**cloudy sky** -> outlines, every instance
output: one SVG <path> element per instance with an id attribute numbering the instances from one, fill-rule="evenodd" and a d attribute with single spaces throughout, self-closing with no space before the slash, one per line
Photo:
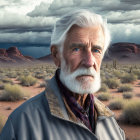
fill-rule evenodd
<path id="1" fill-rule="evenodd" d="M 16 45 L 21 51 L 25 55 L 30 55 L 34 57 L 38 57 L 43 56 L 49 53 L 49 48 L 50 38 L 54 23 L 58 19 L 65 13 L 70 11 L 74 8 L 87 8 L 101 15 L 105 18 L 107 18 L 109 28 L 111 32 L 112 42 L 110 43 L 121 42 L 131 42 L 140 44 L 140 0 L 0 0 L 0 48 L 7 48 L 11 46 Z"/>

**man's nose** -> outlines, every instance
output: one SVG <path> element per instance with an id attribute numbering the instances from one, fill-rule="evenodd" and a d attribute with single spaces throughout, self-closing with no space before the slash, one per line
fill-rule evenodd
<path id="1" fill-rule="evenodd" d="M 92 53 L 91 50 L 85 50 L 83 57 L 82 65 L 85 67 L 90 68 L 88 67 L 93 67 L 93 65 L 96 69 L 95 64 L 95 58 Z"/>

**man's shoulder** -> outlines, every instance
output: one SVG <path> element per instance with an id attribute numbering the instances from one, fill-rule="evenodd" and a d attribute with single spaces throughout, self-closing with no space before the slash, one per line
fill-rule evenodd
<path id="1" fill-rule="evenodd" d="M 95 101 L 95 107 L 98 114 L 98 116 L 105 116 L 109 117 L 114 116 L 114 113 L 104 104 L 95 97 L 94 99 Z"/>
<path id="2" fill-rule="evenodd" d="M 25 102 L 13 111 L 10 116 L 11 120 L 13 117 L 15 121 L 15 118 L 20 116 L 24 114 L 30 115 L 33 114 L 34 111 L 38 109 L 43 110 L 46 108 L 47 108 L 47 101 L 45 97 L 45 91 L 42 92 L 35 96 L 31 98 Z"/>

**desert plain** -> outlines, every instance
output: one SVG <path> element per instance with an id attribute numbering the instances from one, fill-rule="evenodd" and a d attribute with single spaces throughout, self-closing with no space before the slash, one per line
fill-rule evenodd
<path id="1" fill-rule="evenodd" d="M 126 137 L 127 140 L 140 140 L 140 64 L 120 64 L 116 60 L 112 60 L 114 61 L 102 63 L 101 70 L 101 87 L 99 91 L 95 95 L 97 98 L 113 111 L 116 119 L 121 128 L 125 131 Z M 44 63 L 39 64 L 21 65 L 1 65 L 0 68 L 0 132 L 2 128 L 11 112 L 12 112 L 19 106 L 27 100 L 40 93 L 44 90 L 48 80 L 52 78 L 55 73 L 56 68 L 54 64 Z"/>

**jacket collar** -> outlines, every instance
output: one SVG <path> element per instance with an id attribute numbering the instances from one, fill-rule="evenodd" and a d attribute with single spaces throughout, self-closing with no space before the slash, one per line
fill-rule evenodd
<path id="1" fill-rule="evenodd" d="M 68 115 L 65 107 L 63 98 L 62 97 L 59 89 L 56 82 L 55 77 L 54 77 L 50 80 L 49 80 L 45 90 L 46 92 L 45 94 L 48 101 L 49 106 L 51 115 L 67 120 L 71 120 Z M 98 117 L 103 116 L 109 117 L 114 115 L 112 111 L 106 106 L 102 103 L 96 98 L 94 98 L 95 102 L 95 106 L 97 113 L 97 115 Z"/>

